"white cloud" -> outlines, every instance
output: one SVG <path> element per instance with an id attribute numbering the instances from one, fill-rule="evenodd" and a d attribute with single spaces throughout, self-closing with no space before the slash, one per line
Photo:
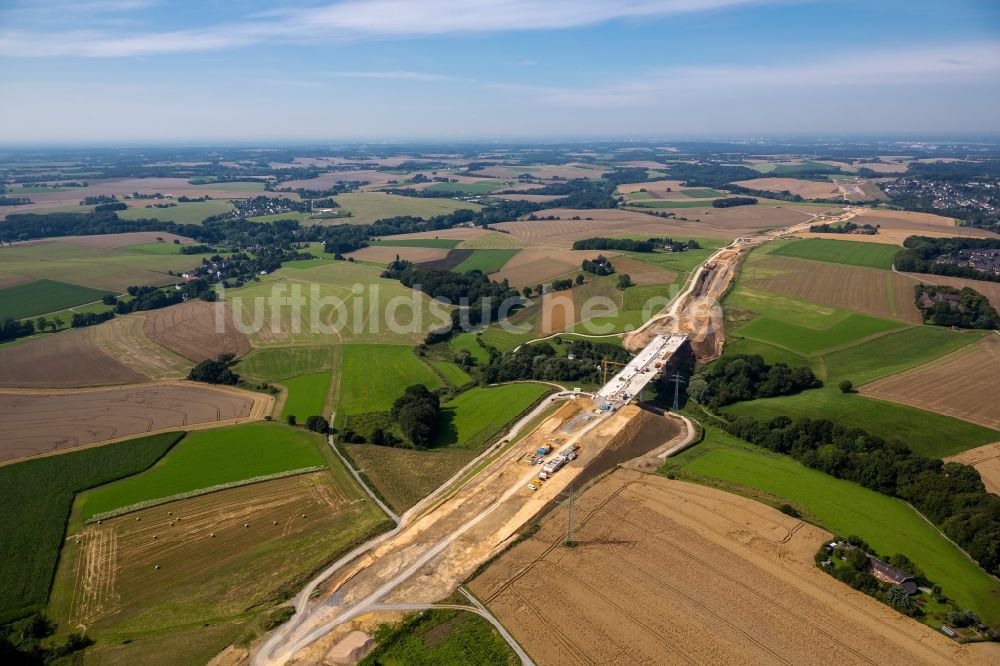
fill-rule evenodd
<path id="1" fill-rule="evenodd" d="M 438 81 L 450 79 L 443 75 L 430 73 L 411 71 L 338 71 L 329 73 L 330 76 L 341 78 L 390 80 L 425 81 Z"/>
<path id="2" fill-rule="evenodd" d="M 716 10 L 745 5 L 782 3 L 794 0 L 377 0 L 347 0 L 317 7 L 280 9 L 248 17 L 233 23 L 163 32 L 141 32 L 118 33 L 106 30 L 39 31 L 20 28 L 15 20 L 4 21 L 8 27 L 0 32 L 0 57 L 122 57 L 216 50 L 274 41 L 297 40 L 327 41 L 372 38 L 394 38 L 509 31 L 569 29 L 619 19 L 632 19 Z M 83 3 L 97 7 L 142 7 L 147 0 L 94 0 Z"/>

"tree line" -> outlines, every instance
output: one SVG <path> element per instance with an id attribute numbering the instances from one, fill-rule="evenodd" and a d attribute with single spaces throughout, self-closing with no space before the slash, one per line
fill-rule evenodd
<path id="1" fill-rule="evenodd" d="M 745 416 L 727 423 L 725 428 L 730 434 L 773 451 L 788 455 L 805 465 L 836 477 L 849 480 L 882 494 L 899 498 L 911 504 L 975 559 L 985 570 L 995 575 L 1000 574 L 1000 498 L 987 492 L 978 471 L 968 465 L 915 455 L 903 442 L 889 441 L 858 428 L 846 427 L 824 419 L 792 419 L 784 416 L 765 421 Z"/>
<path id="2" fill-rule="evenodd" d="M 691 378 L 687 387 L 688 395 L 715 411 L 725 405 L 762 398 L 796 394 L 805 390 L 823 387 L 809 367 L 791 367 L 784 363 L 766 364 L 761 356 L 740 354 L 725 357 L 708 366 L 700 367 Z"/>
<path id="3" fill-rule="evenodd" d="M 895 255 L 893 262 L 896 270 L 904 272 L 914 272 L 976 279 L 990 281 L 1000 281 L 1000 275 L 950 263 L 935 261 L 939 258 L 958 254 L 963 250 L 986 249 L 1000 249 L 1000 240 L 994 239 L 964 238 L 937 238 L 918 236 L 909 236 L 903 243 L 904 248 Z"/>

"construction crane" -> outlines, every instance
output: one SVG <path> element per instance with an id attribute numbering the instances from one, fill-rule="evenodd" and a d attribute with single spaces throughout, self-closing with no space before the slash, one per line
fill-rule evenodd
<path id="1" fill-rule="evenodd" d="M 619 367 L 623 367 L 627 366 L 627 363 L 613 361 L 607 358 L 603 358 L 601 362 L 602 372 L 602 385 L 606 385 L 608 380 L 608 367 L 611 365 Z"/>

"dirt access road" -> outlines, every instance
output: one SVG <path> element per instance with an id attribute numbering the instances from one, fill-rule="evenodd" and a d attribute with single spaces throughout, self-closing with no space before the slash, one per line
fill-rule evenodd
<path id="1" fill-rule="evenodd" d="M 692 423 L 654 414 L 629 405 L 612 414 L 593 414 L 595 404 L 584 397 L 563 407 L 526 438 L 500 454 L 448 496 L 449 483 L 438 490 L 447 496 L 425 510 L 406 516 L 396 529 L 344 557 L 303 590 L 295 600 L 297 615 L 267 638 L 253 657 L 254 666 L 321 662 L 326 651 L 350 629 L 370 627 L 372 616 L 390 604 L 429 603 L 446 596 L 481 563 L 503 548 L 518 530 L 575 483 L 582 485 L 602 469 L 609 469 L 622 460 L 614 457 L 616 448 L 629 449 L 629 457 L 646 454 L 655 444 L 638 451 L 622 443 L 631 438 L 641 440 L 662 432 L 664 450 L 690 442 Z M 710 313 L 736 273 L 743 251 L 808 226 L 812 221 L 737 240 L 714 254 L 696 273 L 684 292 L 660 315 L 629 336 L 630 347 L 643 346 L 658 332 L 699 333 L 699 343 L 708 354 L 723 342 L 720 310 L 716 330 Z M 580 458 L 566 466 L 534 494 L 525 487 L 538 471 L 518 462 L 544 442 L 554 440 L 557 450 L 569 444 L 581 443 Z M 673 436 L 654 426 L 668 421 L 675 423 Z"/>
<path id="2" fill-rule="evenodd" d="M 692 274 L 684 289 L 665 309 L 634 331 L 625 335 L 622 345 L 633 352 L 645 347 L 654 336 L 681 333 L 689 335 L 693 349 L 700 362 L 708 362 L 721 356 L 725 340 L 722 308 L 719 302 L 734 280 L 743 257 L 752 248 L 788 235 L 808 229 L 818 216 L 814 216 L 810 220 L 794 225 L 739 238 L 718 250 Z M 850 209 L 840 215 L 828 219 L 829 223 L 838 224 L 857 216 L 857 210 Z"/>
<path id="3" fill-rule="evenodd" d="M 594 415 L 592 400 L 583 397 L 567 403 L 522 441 L 499 454 L 489 465 L 452 494 L 378 543 L 375 547 L 335 571 L 317 587 L 317 592 L 296 598 L 302 607 L 289 623 L 275 631 L 254 656 L 253 664 L 317 663 L 343 631 L 370 623 L 370 615 L 399 604 L 430 603 L 447 596 L 484 561 L 504 547 L 522 526 L 575 482 L 582 483 L 597 470 L 616 464 L 615 451 L 629 458 L 646 451 L 628 448 L 635 437 L 646 436 L 642 449 L 652 449 L 689 436 L 674 419 L 651 414 L 631 405 L 613 414 Z M 580 443 L 580 457 L 563 468 L 534 493 L 525 487 L 539 469 L 519 461 L 546 440 L 560 447 Z M 649 428 L 649 419 L 660 419 Z M 648 436 L 653 432 L 665 441 Z"/>

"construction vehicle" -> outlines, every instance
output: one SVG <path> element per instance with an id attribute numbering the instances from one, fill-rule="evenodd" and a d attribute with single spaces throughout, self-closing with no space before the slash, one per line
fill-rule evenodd
<path id="1" fill-rule="evenodd" d="M 537 455 L 542 456 L 548 455 L 552 449 L 552 447 L 546 444 L 542 444 L 544 445 L 539 446 L 536 452 Z"/>

